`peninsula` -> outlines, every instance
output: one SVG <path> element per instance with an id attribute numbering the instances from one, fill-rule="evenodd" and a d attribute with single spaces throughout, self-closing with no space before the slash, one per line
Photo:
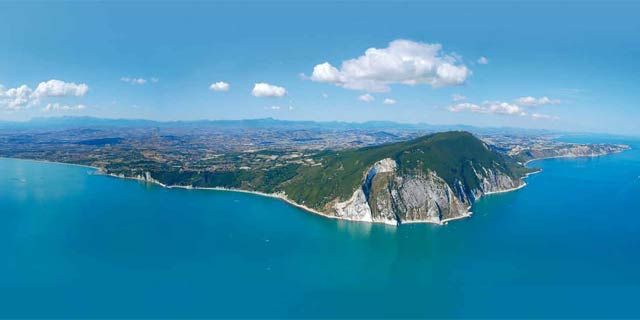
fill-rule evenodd
<path id="1" fill-rule="evenodd" d="M 539 133 L 521 134 L 476 130 L 475 134 L 460 130 L 436 132 L 437 128 L 386 123 L 345 124 L 339 123 L 288 122 L 270 119 L 239 121 L 180 123 L 160 123 L 144 121 L 122 121 L 72 118 L 59 120 L 47 128 L 0 128 L 0 156 L 63 162 L 97 167 L 100 173 L 150 182 L 169 187 L 202 188 L 251 192 L 279 198 L 306 210 L 332 218 L 390 224 L 415 223 L 441 223 L 470 216 L 470 206 L 483 195 L 514 190 L 524 186 L 524 177 L 538 170 L 525 167 L 526 162 L 539 158 L 593 156 L 617 152 L 627 149 L 622 145 L 565 143 Z"/>

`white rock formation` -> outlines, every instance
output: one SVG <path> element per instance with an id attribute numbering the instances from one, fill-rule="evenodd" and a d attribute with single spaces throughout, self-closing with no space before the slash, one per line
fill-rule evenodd
<path id="1" fill-rule="evenodd" d="M 375 163 L 363 178 L 363 183 L 353 194 L 349 200 L 342 202 L 335 202 L 333 216 L 342 219 L 393 224 L 417 222 L 442 223 L 447 220 L 460 218 L 470 215 L 468 209 L 478 198 L 487 193 L 492 193 L 515 188 L 524 183 L 519 179 L 514 179 L 501 172 L 483 167 L 479 170 L 474 170 L 479 184 L 479 188 L 471 189 L 460 181 L 456 181 L 453 188 L 433 171 L 420 175 L 399 175 L 397 171 L 397 164 L 393 159 L 387 158 Z"/>

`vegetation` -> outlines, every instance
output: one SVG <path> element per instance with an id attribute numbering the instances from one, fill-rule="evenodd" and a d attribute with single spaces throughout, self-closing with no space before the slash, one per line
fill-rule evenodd
<path id="1" fill-rule="evenodd" d="M 473 171 L 484 167 L 498 170 L 518 179 L 530 171 L 507 156 L 490 150 L 483 142 L 468 132 L 452 131 L 425 136 L 409 141 L 337 152 L 326 152 L 319 155 L 317 160 L 322 166 L 300 168 L 296 177 L 285 183 L 282 187 L 289 197 L 298 202 L 314 208 L 320 208 L 335 198 L 347 200 L 362 182 L 366 171 L 376 162 L 385 158 L 393 158 L 398 164 L 400 173 L 417 175 L 425 174 L 430 170 L 434 171 L 451 186 L 458 180 L 472 188 L 478 187 L 479 182 Z"/>
<path id="2" fill-rule="evenodd" d="M 459 181 L 474 190 L 480 183 L 474 172 L 485 168 L 504 173 L 514 178 L 520 178 L 529 170 L 504 154 L 492 150 L 484 143 L 469 132 L 453 131 L 424 136 L 413 140 L 339 151 L 325 151 L 315 154 L 312 158 L 312 164 L 291 164 L 246 169 L 211 171 L 183 170 L 179 168 L 155 167 L 151 164 L 141 164 L 141 170 L 137 174 L 150 173 L 152 177 L 167 185 L 190 185 L 196 187 L 217 187 L 234 188 L 272 193 L 284 191 L 288 197 L 297 202 L 316 209 L 321 209 L 328 203 L 335 199 L 347 200 L 362 183 L 366 173 L 376 162 L 388 157 L 397 161 L 399 173 L 409 175 L 424 175 L 433 170 L 452 187 Z"/>

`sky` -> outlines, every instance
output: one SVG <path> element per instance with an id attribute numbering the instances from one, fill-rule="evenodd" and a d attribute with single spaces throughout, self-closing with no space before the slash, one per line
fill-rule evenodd
<path id="1" fill-rule="evenodd" d="M 0 2 L 0 19 L 4 31 L 0 44 L 0 120 L 21 121 L 35 117 L 84 116 L 170 120 L 274 118 L 296 120 L 337 121 L 383 120 L 409 123 L 456 124 L 541 128 L 640 135 L 640 1 L 580 1 L 558 2 L 545 1 L 383 2 L 379 1 L 333 2 L 328 1 L 192 2 L 149 1 L 139 2 Z"/>

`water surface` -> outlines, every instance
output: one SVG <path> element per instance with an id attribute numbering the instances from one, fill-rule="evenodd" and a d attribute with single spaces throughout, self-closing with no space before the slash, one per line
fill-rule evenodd
<path id="1" fill-rule="evenodd" d="M 636 304 L 640 288 L 640 211 L 636 205 L 640 190 L 640 154 L 637 142 L 633 151 L 597 158 L 543 160 L 531 164 L 545 171 L 529 178 L 527 187 L 514 192 L 486 197 L 475 205 L 473 218 L 451 222 L 447 226 L 421 225 L 386 226 L 332 220 L 309 214 L 275 199 L 233 192 L 168 189 L 128 180 L 90 174 L 93 169 L 23 160 L 0 159 L 0 317 L 232 317 L 371 317 L 394 316 L 470 317 L 549 316 L 563 317 L 640 316 Z"/>

